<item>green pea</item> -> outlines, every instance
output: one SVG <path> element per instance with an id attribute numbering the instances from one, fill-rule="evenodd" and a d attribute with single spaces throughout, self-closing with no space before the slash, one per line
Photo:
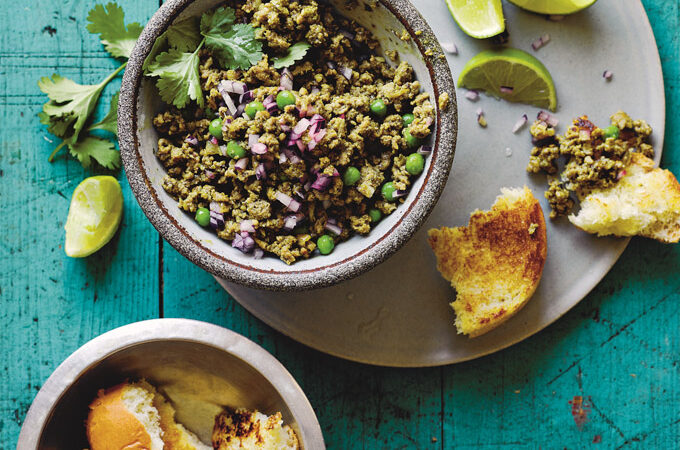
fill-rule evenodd
<path id="1" fill-rule="evenodd" d="M 242 146 L 235 141 L 229 141 L 227 145 L 227 150 L 226 152 L 229 157 L 235 159 L 239 159 L 245 157 L 246 151 Z"/>
<path id="2" fill-rule="evenodd" d="M 343 179 L 345 185 L 351 186 L 357 183 L 361 176 L 360 171 L 355 167 L 351 166 L 346 169 Z"/>
<path id="3" fill-rule="evenodd" d="M 370 105 L 371 112 L 377 117 L 381 119 L 385 117 L 387 112 L 387 108 L 384 101 L 382 99 L 378 98 L 378 99 L 373 100 Z"/>
<path id="4" fill-rule="evenodd" d="M 409 113 L 402 115 L 403 125 L 404 127 L 408 127 L 414 120 L 414 115 L 410 113 Z"/>
<path id="5" fill-rule="evenodd" d="M 397 199 L 393 198 L 393 195 L 396 190 L 392 182 L 387 182 L 382 186 L 381 191 L 383 197 L 386 201 L 391 202 L 395 201 Z"/>
<path id="6" fill-rule="evenodd" d="M 407 157 L 405 165 L 406 170 L 409 174 L 414 175 L 418 175 L 423 172 L 425 162 L 424 158 L 421 154 L 417 153 L 412 153 Z"/>
<path id="7" fill-rule="evenodd" d="M 221 119 L 220 118 L 216 118 L 211 122 L 209 126 L 209 130 L 210 134 L 214 136 L 216 138 L 221 139 L 222 137 L 222 127 L 223 123 Z"/>
<path id="8" fill-rule="evenodd" d="M 618 127 L 615 125 L 611 125 L 609 126 L 603 130 L 605 140 L 609 138 L 612 138 L 617 139 L 619 136 L 620 131 Z"/>
<path id="9" fill-rule="evenodd" d="M 265 110 L 264 104 L 258 101 L 254 101 L 250 103 L 245 107 L 245 112 L 248 116 L 250 119 L 254 119 L 257 112 Z"/>
<path id="10" fill-rule="evenodd" d="M 328 235 L 323 235 L 318 238 L 317 242 L 317 246 L 321 254 L 326 255 L 330 254 L 333 250 L 335 245 L 332 237 Z"/>
<path id="11" fill-rule="evenodd" d="M 411 149 L 413 149 L 418 148 L 421 144 L 421 139 L 416 137 L 411 134 L 409 128 L 405 128 L 403 131 L 403 136 L 406 142 L 407 147 Z"/>
<path id="12" fill-rule="evenodd" d="M 380 210 L 376 209 L 370 209 L 368 213 L 372 223 L 375 223 L 380 221 L 382 217 L 382 214 Z"/>
<path id="13" fill-rule="evenodd" d="M 278 93 L 276 97 L 276 102 L 279 109 L 283 110 L 287 105 L 295 105 L 296 101 L 295 95 L 291 91 L 287 90 L 283 90 Z"/>
<path id="14" fill-rule="evenodd" d="M 208 209 L 206 208 L 200 207 L 202 208 L 198 208 L 195 214 L 195 219 L 196 221 L 200 226 L 205 227 L 209 225 L 210 221 L 210 213 Z"/>

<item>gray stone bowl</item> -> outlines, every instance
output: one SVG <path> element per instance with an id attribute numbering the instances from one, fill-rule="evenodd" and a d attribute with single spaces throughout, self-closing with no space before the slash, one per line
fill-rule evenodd
<path id="1" fill-rule="evenodd" d="M 281 412 L 284 423 L 292 427 L 304 449 L 325 449 L 322 432 L 315 414 L 304 393 L 288 371 L 266 350 L 241 335 L 213 324 L 185 319 L 156 319 L 131 324 L 110 331 L 88 342 L 72 354 L 57 368 L 43 385 L 26 415 L 17 444 L 17 450 L 54 449 L 82 449 L 88 447 L 85 426 L 89 405 L 100 389 L 113 386 L 127 380 L 144 378 L 163 391 L 177 409 L 176 419 L 199 436 L 204 443 L 210 443 L 214 417 L 223 407 L 256 409 L 267 414 Z"/>
<path id="2" fill-rule="evenodd" d="M 208 230 L 201 228 L 190 215 L 183 212 L 161 186 L 165 171 L 155 156 L 158 137 L 151 123 L 153 116 L 164 108 L 152 81 L 144 76 L 142 66 L 155 41 L 174 21 L 201 14 L 219 4 L 219 0 L 169 0 L 156 12 L 144 29 L 129 60 L 122 83 L 118 117 L 120 148 L 126 174 L 135 196 L 146 215 L 164 239 L 195 264 L 217 276 L 253 288 L 283 291 L 301 290 L 326 287 L 357 276 L 381 263 L 398 250 L 422 224 L 435 205 L 445 185 L 453 161 L 457 131 L 457 107 L 452 75 L 437 39 L 423 18 L 408 0 L 376 0 L 349 9 L 343 0 L 331 0 L 339 13 L 358 22 L 372 32 L 380 42 L 382 52 L 393 50 L 412 65 L 423 89 L 434 96 L 436 116 L 430 141 L 433 151 L 426 161 L 425 170 L 412 186 L 403 204 L 392 214 L 381 221 L 367 237 L 355 236 L 337 245 L 332 254 L 325 256 L 317 255 L 289 266 L 278 259 L 270 256 L 257 260 L 240 252 Z M 445 92 L 451 98 L 447 109 L 438 108 L 438 98 Z M 405 40 L 399 38 L 405 31 L 409 38 Z"/>

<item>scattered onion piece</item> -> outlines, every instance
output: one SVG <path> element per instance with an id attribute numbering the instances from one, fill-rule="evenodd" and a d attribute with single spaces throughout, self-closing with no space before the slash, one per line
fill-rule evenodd
<path id="1" fill-rule="evenodd" d="M 235 163 L 234 168 L 237 170 L 242 171 L 246 169 L 248 162 L 248 158 L 245 157 L 240 159 Z"/>
<path id="2" fill-rule="evenodd" d="M 325 175 L 319 175 L 312 185 L 311 184 L 311 188 L 320 191 L 324 191 L 330 187 L 332 180 L 332 178 Z"/>
<path id="3" fill-rule="evenodd" d="M 260 135 L 259 134 L 252 134 L 248 136 L 248 147 L 251 148 L 257 143 L 260 137 Z"/>
<path id="4" fill-rule="evenodd" d="M 525 113 L 515 124 L 512 130 L 512 133 L 516 134 L 519 130 L 523 128 L 528 122 L 528 117 Z"/>
<path id="5" fill-rule="evenodd" d="M 263 143 L 257 142 L 255 142 L 251 147 L 251 151 L 253 154 L 262 155 L 267 153 L 268 149 L 267 145 Z"/>
<path id="6" fill-rule="evenodd" d="M 280 87 L 284 89 L 285 90 L 292 90 L 293 88 L 293 78 L 292 74 L 288 68 L 284 68 L 282 71 L 280 79 Z"/>
<path id="7" fill-rule="evenodd" d="M 289 196 L 279 191 L 276 191 L 275 198 L 290 210 L 294 212 L 298 211 L 301 205 L 299 202 L 293 199 Z"/>
<path id="8" fill-rule="evenodd" d="M 339 236 L 342 232 L 342 228 L 336 224 L 334 224 L 327 222 L 324 227 L 327 230 Z"/>
<path id="9" fill-rule="evenodd" d="M 267 174 L 266 171 L 264 164 L 259 164 L 256 169 L 255 171 L 256 179 L 258 180 L 262 180 L 267 178 Z"/>
<path id="10" fill-rule="evenodd" d="M 243 232 L 255 233 L 255 231 L 256 231 L 254 227 L 253 222 L 251 219 L 247 219 L 240 222 L 240 230 Z"/>
<path id="11" fill-rule="evenodd" d="M 254 249 L 253 254 L 253 258 L 256 259 L 261 259 L 264 255 L 264 250 L 258 247 Z"/>
<path id="12" fill-rule="evenodd" d="M 613 72 L 609 71 L 610 70 L 605 70 L 602 76 L 605 80 L 610 81 L 613 77 Z"/>
<path id="13" fill-rule="evenodd" d="M 339 69 L 340 74 L 349 81 L 351 81 L 351 80 L 353 73 L 352 69 L 344 66 L 340 66 Z"/>
<path id="14" fill-rule="evenodd" d="M 477 101 L 479 98 L 479 94 L 477 91 L 473 90 L 468 90 L 465 95 L 466 98 L 471 101 Z"/>
<path id="15" fill-rule="evenodd" d="M 408 191 L 404 190 L 395 190 L 392 194 L 392 198 L 398 198 L 407 195 Z"/>
<path id="16" fill-rule="evenodd" d="M 228 80 L 222 80 L 218 85 L 218 91 L 221 95 L 231 115 L 236 115 L 237 108 L 230 96 L 230 92 L 227 88 L 229 85 Z"/>
<path id="17" fill-rule="evenodd" d="M 455 43 L 453 42 L 442 42 L 441 45 L 444 51 L 450 54 L 457 55 L 458 55 L 458 49 Z"/>
<path id="18" fill-rule="evenodd" d="M 556 127 L 559 123 L 559 120 L 550 114 L 544 111 L 540 111 L 537 116 L 537 119 L 545 122 L 552 127 Z"/>
<path id="19" fill-rule="evenodd" d="M 500 92 L 506 94 L 512 94 L 514 90 L 514 88 L 513 87 L 505 86 L 500 86 Z"/>
<path id="20" fill-rule="evenodd" d="M 429 155 L 432 151 L 432 147 L 430 146 L 422 145 L 417 151 L 418 154 L 425 156 Z"/>
<path id="21" fill-rule="evenodd" d="M 185 138 L 185 142 L 186 142 L 191 145 L 194 146 L 198 145 L 198 139 L 195 137 L 190 135 Z"/>

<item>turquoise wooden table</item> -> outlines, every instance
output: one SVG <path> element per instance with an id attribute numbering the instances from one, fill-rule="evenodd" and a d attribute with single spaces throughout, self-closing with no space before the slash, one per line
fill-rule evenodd
<path id="1" fill-rule="evenodd" d="M 244 334 L 269 350 L 287 367 L 303 388 L 317 413 L 329 448 L 635 448 L 678 448 L 680 441 L 680 248 L 635 238 L 614 268 L 589 296 L 551 327 L 512 348 L 472 362 L 447 367 L 412 370 L 378 368 L 348 362 L 313 351 L 268 328 L 236 304 L 209 275 L 196 268 L 161 240 L 134 200 L 122 171 L 117 173 L 125 195 L 125 211 L 121 230 L 111 243 L 93 257 L 80 260 L 67 258 L 63 251 L 63 227 L 74 186 L 91 173 L 73 159 L 59 159 L 51 165 L 46 158 L 56 144 L 36 117 L 45 98 L 36 85 L 38 78 L 56 72 L 84 83 L 97 82 L 117 66 L 94 37 L 85 31 L 85 17 L 95 0 L 32 0 L 28 2 L 0 1 L 0 86 L 0 204 L 3 210 L 0 219 L 0 309 L 3 383 L 0 389 L 0 448 L 13 448 L 24 416 L 40 386 L 61 361 L 89 339 L 123 324 L 158 317 L 184 317 L 213 322 Z M 666 139 L 662 165 L 680 174 L 680 119 L 680 2 L 676 0 L 643 0 L 662 55 L 668 109 Z M 144 23 L 159 6 L 158 0 L 119 0 L 129 19 Z M 118 85 L 114 84 L 104 92 L 109 99 Z"/>

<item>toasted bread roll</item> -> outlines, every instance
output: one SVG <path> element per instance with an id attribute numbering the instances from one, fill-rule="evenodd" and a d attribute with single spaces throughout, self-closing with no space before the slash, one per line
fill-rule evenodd
<path id="1" fill-rule="evenodd" d="M 456 314 L 455 324 L 459 332 L 476 338 L 498 326 L 522 308 L 533 294 L 540 280 L 547 254 L 546 227 L 541 206 L 528 187 L 512 189 L 504 188 L 489 212 L 478 211 L 473 212 L 467 227 L 433 229 L 429 231 L 429 242 L 436 255 L 438 269 L 457 291 L 456 300 L 451 304 Z"/>
<path id="2" fill-rule="evenodd" d="M 210 450 L 212 447 L 203 444 L 196 436 L 174 420 L 175 410 L 153 386 L 143 380 L 135 383 L 123 383 L 106 390 L 99 391 L 98 396 L 90 406 L 90 412 L 86 423 L 87 435 L 92 450 Z"/>
<path id="3" fill-rule="evenodd" d="M 630 236 L 637 235 L 651 238 L 667 243 L 677 243 L 680 239 L 680 185 L 671 171 L 655 168 L 652 160 L 638 153 L 633 153 L 630 164 L 626 168 L 624 176 L 612 187 L 592 191 L 581 199 L 579 213 L 568 217 L 575 226 L 589 233 L 600 235 Z"/>
<path id="4" fill-rule="evenodd" d="M 281 412 L 268 416 L 258 411 L 251 411 L 241 408 L 234 411 L 224 411 L 216 417 L 212 438 L 213 448 L 217 450 L 246 449 L 260 449 L 295 450 L 301 448 L 296 435 L 289 425 L 283 425 Z"/>

